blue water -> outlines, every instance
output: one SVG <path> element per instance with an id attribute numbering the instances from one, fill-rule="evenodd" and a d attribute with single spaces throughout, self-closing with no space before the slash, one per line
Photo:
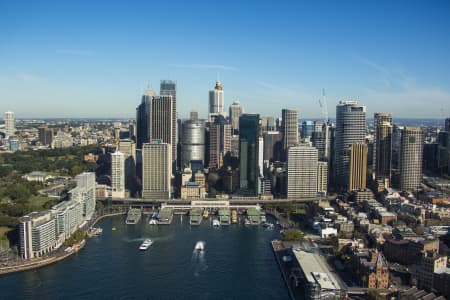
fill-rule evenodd
<path id="1" fill-rule="evenodd" d="M 182 220 L 177 216 L 170 226 L 149 226 L 144 218 L 138 225 L 124 225 L 124 216 L 103 219 L 98 225 L 104 229 L 103 233 L 100 237 L 89 239 L 85 248 L 73 256 L 61 262 L 39 269 L 0 277 L 0 299 L 7 299 L 290 299 L 270 246 L 270 240 L 280 237 L 277 229 L 270 231 L 260 227 L 246 227 L 242 225 L 233 225 L 228 227 L 212 228 L 208 221 L 197 227 L 189 227 L 186 216 Z M 155 243 L 145 252 L 138 251 L 138 247 L 145 238 L 151 238 Z M 200 240 L 206 243 L 205 251 L 201 254 L 193 251 L 194 245 Z M 116 227 L 117 231 L 112 231 L 112 227 Z"/>

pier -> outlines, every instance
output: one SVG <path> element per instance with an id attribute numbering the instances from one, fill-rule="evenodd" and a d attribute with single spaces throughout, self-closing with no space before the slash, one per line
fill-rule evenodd
<path id="1" fill-rule="evenodd" d="M 252 226 L 253 225 L 259 225 L 260 223 L 260 212 L 256 209 L 252 207 L 250 207 L 249 209 L 248 207 L 247 214 L 248 218 Z"/>
<path id="2" fill-rule="evenodd" d="M 173 219 L 173 208 L 169 207 L 163 207 L 159 212 L 157 218 L 157 224 L 160 225 L 170 225 Z"/>
<path id="3" fill-rule="evenodd" d="M 133 225 L 138 223 L 140 221 L 142 214 L 142 209 L 138 208 L 130 208 L 127 214 L 126 222 L 124 223 Z"/>
<path id="4" fill-rule="evenodd" d="M 231 224 L 230 217 L 230 209 L 224 208 L 221 209 L 220 208 L 218 212 L 219 216 L 219 220 L 221 225 L 229 225 Z"/>
<path id="5" fill-rule="evenodd" d="M 201 209 L 197 208 L 194 208 L 190 210 L 189 215 L 190 219 L 189 221 L 190 225 L 200 225 L 202 221 L 202 213 Z"/>

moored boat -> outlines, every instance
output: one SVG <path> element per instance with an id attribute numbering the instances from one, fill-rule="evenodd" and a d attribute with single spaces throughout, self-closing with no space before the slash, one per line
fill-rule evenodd
<path id="1" fill-rule="evenodd" d="M 143 251 L 147 250 L 152 244 L 154 242 L 150 239 L 145 239 L 143 243 L 140 245 L 139 250 Z"/>

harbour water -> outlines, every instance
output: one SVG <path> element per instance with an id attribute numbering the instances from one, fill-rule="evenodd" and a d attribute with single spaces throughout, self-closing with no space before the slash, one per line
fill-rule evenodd
<path id="1" fill-rule="evenodd" d="M 237 225 L 215 228 L 206 220 L 199 226 L 190 227 L 187 217 L 176 216 L 170 226 L 151 226 L 144 217 L 138 225 L 125 225 L 124 215 L 103 219 L 97 226 L 104 228 L 102 235 L 88 240 L 86 247 L 78 253 L 62 262 L 39 269 L 0 277 L 0 299 L 197 299 L 290 299 L 269 242 L 279 236 L 278 230 L 268 230 L 260 226 L 249 226 Z M 146 237 L 155 241 L 147 251 L 139 251 L 138 247 Z M 205 241 L 205 251 L 195 251 L 194 247 L 197 241 Z"/>

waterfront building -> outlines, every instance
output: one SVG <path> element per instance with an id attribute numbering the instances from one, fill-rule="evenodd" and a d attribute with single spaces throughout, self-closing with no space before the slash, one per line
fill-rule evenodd
<path id="1" fill-rule="evenodd" d="M 287 163 L 287 196 L 289 199 L 312 198 L 317 197 L 317 186 L 318 178 L 317 180 L 318 164 L 318 152 L 316 148 L 302 145 L 300 146 L 292 146 L 288 148 Z"/>
<path id="2" fill-rule="evenodd" d="M 15 126 L 14 113 L 10 111 L 6 111 L 4 115 L 5 129 L 6 138 L 10 137 L 15 135 Z"/>
<path id="3" fill-rule="evenodd" d="M 73 189 L 69 191 L 71 201 L 72 200 L 79 201 L 82 203 L 83 213 L 85 220 L 91 220 L 95 211 L 96 199 L 96 186 L 95 173 L 91 172 L 85 172 L 76 176 L 75 179 L 77 186 Z"/>
<path id="4" fill-rule="evenodd" d="M 280 161 L 281 159 L 281 155 L 280 155 L 283 147 L 282 145 L 283 141 L 283 137 L 281 133 L 278 131 L 268 131 L 263 133 L 263 141 L 264 145 L 263 158 L 264 161 L 270 161 L 268 162 L 276 161 Z"/>
<path id="5" fill-rule="evenodd" d="M 58 247 L 60 245 L 68 238 L 77 231 L 79 225 L 83 223 L 83 211 L 82 204 L 80 201 L 71 200 L 67 201 L 63 201 L 56 205 L 52 207 L 51 211 L 53 216 L 56 220 L 56 235 L 58 243 Z"/>
<path id="6" fill-rule="evenodd" d="M 282 114 L 281 131 L 283 135 L 283 150 L 286 156 L 289 147 L 294 146 L 299 144 L 298 135 L 298 111 L 295 109 L 283 109 Z"/>
<path id="7" fill-rule="evenodd" d="M 392 136 L 393 132 L 392 113 L 374 113 L 375 140 L 373 166 L 374 172 L 378 187 L 379 192 L 380 191 L 391 186 L 392 151 Z"/>
<path id="8" fill-rule="evenodd" d="M 111 154 L 111 178 L 112 198 L 125 198 L 125 157 L 123 153 L 117 151 Z"/>
<path id="9" fill-rule="evenodd" d="M 326 196 L 327 194 L 328 180 L 328 163 L 323 161 L 319 161 L 317 164 L 317 193 L 321 195 L 322 196 Z"/>
<path id="10" fill-rule="evenodd" d="M 408 190 L 416 190 L 420 188 L 422 177 L 423 142 L 423 132 L 421 128 L 417 127 L 405 127 L 402 133 L 401 139 L 400 158 L 400 189 L 405 191 Z"/>
<path id="11" fill-rule="evenodd" d="M 349 182 L 350 148 L 352 144 L 364 144 L 366 135 L 366 107 L 358 104 L 358 101 L 340 101 L 336 108 L 336 122 L 335 145 L 334 153 L 335 155 L 335 159 L 334 170 L 338 187 L 342 190 L 348 190 L 349 186 Z"/>
<path id="12" fill-rule="evenodd" d="M 52 144 L 53 136 L 53 129 L 49 129 L 47 125 L 43 125 L 38 128 L 39 143 L 40 141 L 41 145 L 50 145 Z"/>
<path id="13" fill-rule="evenodd" d="M 205 199 L 206 195 L 206 191 L 205 186 L 200 184 L 196 182 L 187 182 L 186 185 L 181 186 L 181 199 L 187 199 L 191 200 L 200 199 Z"/>
<path id="14" fill-rule="evenodd" d="M 292 250 L 295 261 L 296 271 L 292 272 L 290 278 L 296 282 L 296 286 L 301 285 L 304 294 L 302 298 L 318 300 L 323 299 L 341 299 L 345 297 L 346 293 L 344 287 L 342 287 L 335 276 L 337 276 L 335 272 L 331 272 L 326 262 L 325 258 L 315 251 L 308 251 L 297 249 Z"/>
<path id="15" fill-rule="evenodd" d="M 209 124 L 209 168 L 221 168 L 223 164 L 223 160 L 225 156 L 231 152 L 231 126 L 228 122 L 222 115 L 217 115 L 219 116 L 215 117 L 213 122 Z"/>
<path id="16" fill-rule="evenodd" d="M 209 107 L 208 111 L 210 115 L 222 115 L 224 111 L 224 92 L 223 90 L 221 81 L 217 81 L 214 90 L 209 91 Z M 207 121 L 211 121 L 210 117 Z"/>
<path id="17" fill-rule="evenodd" d="M 141 149 L 143 143 L 147 143 L 150 142 L 150 118 L 151 100 L 155 94 L 150 85 L 145 94 L 141 97 L 141 102 L 136 109 L 136 145 L 137 149 Z"/>
<path id="18" fill-rule="evenodd" d="M 151 143 L 147 143 L 143 144 L 142 153 L 142 198 L 159 199 L 169 199 L 171 195 L 171 172 L 172 168 L 171 149 L 170 144 L 158 140 L 156 140 Z"/>
<path id="19" fill-rule="evenodd" d="M 242 106 L 239 101 L 235 100 L 230 106 L 229 109 L 229 115 L 232 131 L 233 129 L 233 134 L 238 134 L 239 130 L 239 118 L 243 112 L 243 110 Z"/>
<path id="20" fill-rule="evenodd" d="M 349 182 L 349 191 L 358 190 L 362 190 L 366 188 L 367 164 L 367 154 L 368 148 L 366 144 L 352 144 L 350 147 Z"/>
<path id="21" fill-rule="evenodd" d="M 183 168 L 189 166 L 192 161 L 201 161 L 202 165 L 204 164 L 205 150 L 205 125 L 203 120 L 200 120 L 194 116 L 194 119 L 186 120 L 182 123 L 181 146 L 181 165 Z"/>
<path id="22" fill-rule="evenodd" d="M 52 217 L 51 211 L 47 210 L 45 211 L 37 212 L 33 212 L 19 219 L 20 252 L 21 257 L 24 259 L 29 259 L 41 257 L 52 252 L 57 247 L 56 230 L 56 219 Z"/>
<path id="23" fill-rule="evenodd" d="M 176 164 L 177 158 L 177 146 L 178 142 L 177 137 L 178 128 L 177 123 L 177 96 L 176 81 L 168 80 L 161 80 L 160 85 L 160 96 L 171 96 L 171 107 L 172 111 L 170 115 L 171 121 L 172 135 L 170 141 L 164 139 L 163 141 L 171 144 L 172 148 L 172 159 Z M 152 137 L 152 139 L 158 139 L 158 137 Z"/>
<path id="24" fill-rule="evenodd" d="M 258 162 L 258 143 L 259 121 L 259 114 L 242 114 L 239 120 L 239 126 L 240 130 L 239 135 L 240 169 L 240 189 L 242 193 L 251 196 L 257 196 L 259 184 L 258 181 L 259 177 Z"/>

